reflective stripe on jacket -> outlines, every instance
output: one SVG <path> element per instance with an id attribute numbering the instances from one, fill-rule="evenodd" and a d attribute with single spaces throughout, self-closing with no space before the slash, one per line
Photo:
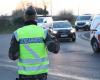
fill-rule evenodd
<path id="1" fill-rule="evenodd" d="M 48 65 L 49 63 L 48 58 L 47 49 L 45 45 L 44 41 L 46 34 L 45 36 L 45 32 L 42 28 L 35 25 L 28 25 L 26 26 L 25 26 L 15 31 L 14 33 L 17 40 L 20 44 L 20 55 L 18 65 L 19 67 L 18 72 L 19 74 L 30 75 L 34 75 L 43 73 L 47 73 L 48 71 Z"/>

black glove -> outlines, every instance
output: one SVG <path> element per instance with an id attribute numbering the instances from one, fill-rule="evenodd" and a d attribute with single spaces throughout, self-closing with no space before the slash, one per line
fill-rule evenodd
<path id="1" fill-rule="evenodd" d="M 59 41 L 55 40 L 51 40 L 53 41 L 49 41 L 46 43 L 48 51 L 49 51 L 53 53 L 58 53 L 60 49 L 60 45 Z"/>

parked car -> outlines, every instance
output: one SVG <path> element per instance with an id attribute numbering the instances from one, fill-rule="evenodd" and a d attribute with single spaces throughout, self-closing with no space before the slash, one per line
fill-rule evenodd
<path id="1" fill-rule="evenodd" d="M 78 32 L 79 29 L 84 30 L 90 30 L 90 27 L 92 19 L 92 15 L 80 15 L 82 16 L 78 16 L 75 23 L 75 27 Z"/>
<path id="2" fill-rule="evenodd" d="M 100 15 L 96 15 L 93 19 L 93 20 L 91 24 L 91 29 L 90 27 L 91 30 L 90 35 L 90 39 L 92 48 L 95 53 L 100 52 Z"/>
<path id="3" fill-rule="evenodd" d="M 52 32 L 57 35 L 55 35 L 56 37 L 56 38 L 60 40 L 61 39 L 69 39 L 74 42 L 75 42 L 76 38 L 76 32 L 75 28 L 73 28 L 70 22 L 66 20 L 67 21 L 54 21 L 53 24 L 53 30 L 52 28 L 53 31 Z"/>
<path id="4" fill-rule="evenodd" d="M 45 16 L 47 17 L 43 16 L 38 16 L 36 20 L 37 20 L 37 24 L 45 29 L 49 29 L 49 28 L 53 27 L 53 18 L 50 16 Z"/>

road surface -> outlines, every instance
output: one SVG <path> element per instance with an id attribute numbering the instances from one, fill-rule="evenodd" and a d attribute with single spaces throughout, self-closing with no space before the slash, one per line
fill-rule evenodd
<path id="1" fill-rule="evenodd" d="M 49 73 L 48 80 L 100 80 L 100 55 L 93 54 L 93 52 L 90 45 L 89 41 L 87 41 L 80 37 L 85 33 L 83 32 L 77 32 L 77 39 L 75 43 L 73 42 L 68 42 L 70 41 L 65 42 L 61 42 L 61 48 L 59 54 L 56 55 L 56 54 L 49 53 L 50 64 L 50 68 Z M 10 44 L 11 35 L 7 34 L 9 35 L 0 35 L 0 80 L 16 80 L 14 79 L 18 76 L 17 73 L 17 68 L 16 63 L 10 60 L 9 60 L 8 56 L 9 42 Z"/>

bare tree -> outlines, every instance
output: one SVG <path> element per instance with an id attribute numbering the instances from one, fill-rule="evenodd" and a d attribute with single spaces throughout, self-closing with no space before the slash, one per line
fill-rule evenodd
<path id="1" fill-rule="evenodd" d="M 47 3 L 43 0 L 42 1 L 44 8 L 44 16 L 47 16 L 48 12 L 47 11 Z"/>
<path id="2" fill-rule="evenodd" d="M 67 20 L 73 24 L 74 24 L 75 18 L 75 16 L 74 16 L 72 11 L 67 11 L 63 10 L 57 15 L 59 21 L 60 20 Z"/>

